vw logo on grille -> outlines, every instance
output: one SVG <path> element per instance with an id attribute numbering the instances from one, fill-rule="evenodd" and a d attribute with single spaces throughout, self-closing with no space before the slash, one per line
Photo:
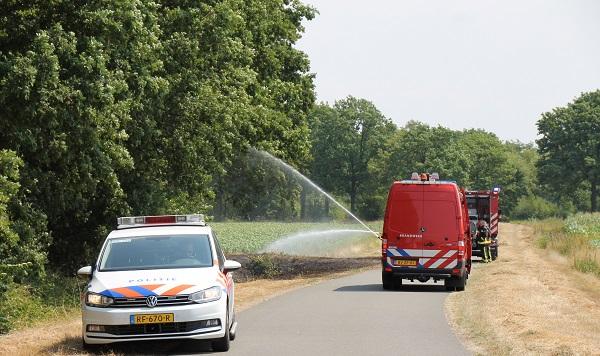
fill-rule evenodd
<path id="1" fill-rule="evenodd" d="M 158 302 L 158 298 L 157 297 L 153 295 L 154 296 L 148 296 L 146 299 L 146 303 L 148 307 L 152 307 L 151 308 L 156 306 Z"/>

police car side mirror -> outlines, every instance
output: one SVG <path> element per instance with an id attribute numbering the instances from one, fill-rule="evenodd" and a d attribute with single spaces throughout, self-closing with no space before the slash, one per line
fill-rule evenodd
<path id="1" fill-rule="evenodd" d="M 92 267 L 90 266 L 86 266 L 81 268 L 77 271 L 77 275 L 82 278 L 88 278 L 91 276 L 92 272 Z"/>
<path id="2" fill-rule="evenodd" d="M 224 263 L 224 268 L 223 272 L 226 273 L 228 273 L 239 269 L 242 267 L 240 263 L 236 261 L 230 260 L 226 260 Z"/>

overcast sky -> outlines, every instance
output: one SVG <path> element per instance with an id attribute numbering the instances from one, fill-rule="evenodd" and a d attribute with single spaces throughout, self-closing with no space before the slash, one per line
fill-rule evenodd
<path id="1" fill-rule="evenodd" d="M 370 100 L 388 117 L 401 126 L 411 119 L 457 129 L 476 127 L 495 132 L 501 139 L 531 142 L 538 136 L 535 124 L 541 113 L 566 104 L 582 92 L 600 88 L 600 0 L 522 0 L 518 1 L 458 0 L 303 0 L 319 10 L 317 18 L 305 24 L 306 33 L 296 46 L 308 54 L 311 61 L 311 71 L 316 74 L 316 89 L 319 101 L 332 102 L 350 95 Z"/>

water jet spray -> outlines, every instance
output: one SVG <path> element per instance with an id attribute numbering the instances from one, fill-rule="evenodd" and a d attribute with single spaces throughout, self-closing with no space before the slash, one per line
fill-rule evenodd
<path id="1" fill-rule="evenodd" d="M 378 238 L 380 238 L 379 234 L 373 230 L 359 219 L 350 211 L 315 183 L 297 170 L 282 160 L 276 157 L 265 151 L 261 151 L 251 147 L 250 151 L 257 155 L 274 163 L 284 170 L 290 172 L 315 189 L 324 195 L 328 199 L 334 203 L 365 228 L 371 233 Z"/>

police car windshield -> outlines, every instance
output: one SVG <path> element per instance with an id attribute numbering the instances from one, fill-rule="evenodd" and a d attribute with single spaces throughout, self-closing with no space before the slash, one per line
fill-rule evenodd
<path id="1" fill-rule="evenodd" d="M 112 239 L 108 241 L 101 258 L 99 271 L 116 271 L 150 269 L 181 268 L 207 267 L 212 266 L 212 254 L 208 235 L 162 235 L 158 236 L 142 236 Z"/>

